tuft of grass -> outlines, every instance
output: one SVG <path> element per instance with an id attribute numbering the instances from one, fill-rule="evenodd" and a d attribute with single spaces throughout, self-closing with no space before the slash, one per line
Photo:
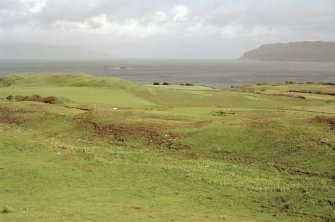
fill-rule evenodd
<path id="1" fill-rule="evenodd" d="M 10 213 L 13 211 L 7 206 L 6 206 L 1 209 L 1 213 L 6 214 Z"/>

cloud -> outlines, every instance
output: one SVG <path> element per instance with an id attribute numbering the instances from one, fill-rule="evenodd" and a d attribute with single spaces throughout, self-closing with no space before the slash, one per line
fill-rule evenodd
<path id="1" fill-rule="evenodd" d="M 281 1 L 273 0 L 266 1 L 262 0 L 175 0 L 165 1 L 143 0 L 74 0 L 70 1 L 62 0 L 1 0 L 0 5 L 0 42 L 40 42 L 54 44 L 79 44 L 85 47 L 115 52 L 115 54 L 134 57 L 138 56 L 153 57 L 194 57 L 198 56 L 211 57 L 237 57 L 243 52 L 264 43 L 312 40 L 318 40 L 335 41 L 335 2 L 331 0 L 285 0 Z"/>
<path id="2" fill-rule="evenodd" d="M 27 11 L 23 13 L 37 13 L 41 11 L 46 5 L 48 3 L 44 0 L 20 0 L 20 1 L 24 6 L 25 4 L 25 8 Z"/>

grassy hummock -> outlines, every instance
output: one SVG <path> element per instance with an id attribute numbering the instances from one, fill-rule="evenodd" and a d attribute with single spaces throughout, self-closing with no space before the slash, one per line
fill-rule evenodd
<path id="1" fill-rule="evenodd" d="M 335 221 L 335 130 L 335 86 L 330 84 L 312 83 L 260 84 L 252 86 L 242 86 L 229 89 L 217 89 L 201 86 L 144 86 L 116 78 L 95 76 L 79 73 L 66 74 L 40 74 L 6 75 L 0 77 L 0 221 L 309 221 Z M 43 102 L 45 98 L 56 98 L 53 103 Z"/>

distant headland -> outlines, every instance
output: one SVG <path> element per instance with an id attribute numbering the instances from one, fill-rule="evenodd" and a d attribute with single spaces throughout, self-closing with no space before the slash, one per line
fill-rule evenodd
<path id="1" fill-rule="evenodd" d="M 309 62 L 335 62 L 335 42 L 326 42 L 318 41 L 316 42 L 294 42 L 286 43 L 267 44 L 263 45 L 256 49 L 248 51 L 244 53 L 240 60 L 265 61 L 286 61 Z"/>

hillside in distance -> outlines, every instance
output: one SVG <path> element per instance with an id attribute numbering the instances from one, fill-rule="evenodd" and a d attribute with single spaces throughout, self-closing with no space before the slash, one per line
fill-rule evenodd
<path id="1" fill-rule="evenodd" d="M 325 42 L 319 41 L 317 42 L 292 42 L 284 44 L 285 43 L 267 44 L 263 45 L 256 49 L 244 53 L 240 60 L 266 61 L 286 61 L 309 62 L 335 62 L 335 42 Z"/>
<path id="2" fill-rule="evenodd" d="M 79 46 L 69 45 L 59 45 L 41 44 L 37 44 L 24 43 L 20 44 L 0 44 L 0 58 L 11 59 L 95 59 L 99 59 L 109 57 L 111 56 L 106 53 L 92 50 L 84 48 Z"/>

